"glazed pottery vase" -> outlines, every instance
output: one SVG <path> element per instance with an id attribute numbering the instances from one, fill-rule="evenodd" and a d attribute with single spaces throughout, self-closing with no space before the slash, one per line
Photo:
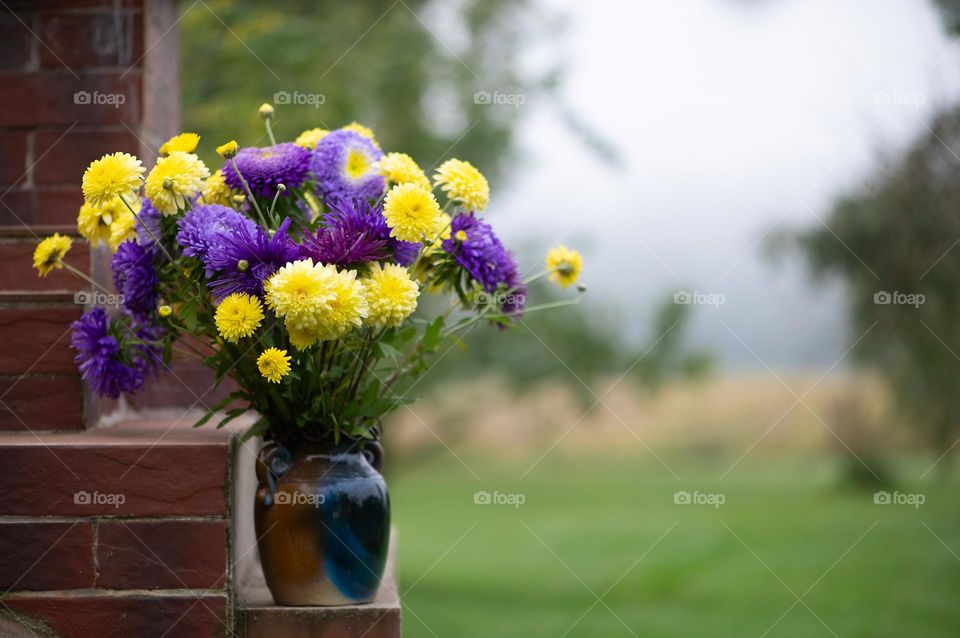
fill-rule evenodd
<path id="1" fill-rule="evenodd" d="M 390 502 L 385 482 L 380 473 L 383 455 L 379 443 L 368 441 L 344 441 L 338 446 L 307 442 L 291 450 L 274 443 L 267 443 L 259 453 L 256 467 L 258 486 L 254 510 L 258 549 L 266 582 L 277 605 L 330 606 L 369 603 L 376 597 L 386 563 L 390 531 Z"/>

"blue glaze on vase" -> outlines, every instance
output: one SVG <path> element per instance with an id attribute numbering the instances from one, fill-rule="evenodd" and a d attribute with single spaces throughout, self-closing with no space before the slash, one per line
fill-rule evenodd
<path id="1" fill-rule="evenodd" d="M 386 484 L 378 470 L 383 452 L 376 443 L 349 441 L 335 447 L 312 444 L 290 453 L 275 444 L 266 445 L 258 457 L 257 472 L 259 483 L 255 507 L 256 534 L 266 581 L 278 605 L 339 605 L 365 603 L 373 600 L 379 587 L 387 558 L 390 524 L 390 504 Z"/>

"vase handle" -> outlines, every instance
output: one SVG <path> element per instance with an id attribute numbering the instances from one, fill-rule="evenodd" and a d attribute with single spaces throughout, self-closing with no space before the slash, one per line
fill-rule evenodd
<path id="1" fill-rule="evenodd" d="M 384 451 L 382 446 L 379 441 L 366 441 L 362 451 L 365 458 L 377 472 L 381 472 L 383 467 L 384 457 Z"/>
<path id="2" fill-rule="evenodd" d="M 257 456 L 256 471 L 258 479 L 258 497 L 268 507 L 272 505 L 274 496 L 276 492 L 278 479 L 284 475 L 291 469 L 293 460 L 290 452 L 284 447 L 274 442 L 268 442 L 260 451 Z"/>

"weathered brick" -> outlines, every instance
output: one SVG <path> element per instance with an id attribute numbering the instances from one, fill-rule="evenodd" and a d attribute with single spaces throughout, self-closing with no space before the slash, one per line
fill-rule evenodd
<path id="1" fill-rule="evenodd" d="M 225 379 L 215 388 L 215 372 L 197 360 L 175 357 L 167 367 L 161 367 L 156 377 L 151 378 L 140 392 L 129 398 L 130 405 L 135 408 L 146 408 L 152 406 L 171 406 L 202 409 L 212 406 L 237 388 L 231 378 Z"/>
<path id="2" fill-rule="evenodd" d="M 65 134 L 61 131 L 45 131 L 35 133 L 34 149 L 35 163 L 33 170 L 33 182 L 38 185 L 59 183 L 78 185 L 84 171 L 91 162 L 107 153 L 118 152 L 127 152 L 135 155 L 139 154 L 139 143 L 136 135 L 126 129 L 115 131 L 78 131 L 74 130 Z"/>
<path id="3" fill-rule="evenodd" d="M 142 117 L 141 78 L 139 71 L 132 71 L 124 75 L 120 72 L 86 73 L 76 76 L 68 70 L 42 72 L 0 72 L 0 103 L 7 106 L 0 110 L 0 126 L 13 127 L 21 126 L 91 124 L 126 124 L 133 126 L 140 123 Z"/>
<path id="4" fill-rule="evenodd" d="M 0 522 L 0 590 L 28 591 L 89 588 L 93 586 L 95 573 L 92 548 L 93 538 L 92 524 L 87 520 L 75 523 L 61 522 Z"/>
<path id="5" fill-rule="evenodd" d="M 41 67 L 56 68 L 65 65 L 72 68 L 93 67 L 119 67 L 125 69 L 140 62 L 143 50 L 143 27 L 142 14 L 138 12 L 105 10 L 89 12 L 60 14 L 51 12 L 42 14 L 40 36 L 47 46 L 42 48 L 40 57 Z"/>
<path id="6" fill-rule="evenodd" d="M 3 601 L 9 607 L 46 622 L 61 638 L 83 638 L 117 636 L 129 636 L 139 638 L 213 638 L 226 635 L 226 601 L 224 597 L 207 595 L 198 597 L 187 595 L 157 597 L 153 596 L 113 596 L 78 595 L 74 596 L 8 598 Z"/>
<path id="7" fill-rule="evenodd" d="M 82 306 L 68 307 L 22 307 L 0 308 L 0 343 L 7 344 L 0 360 L 0 374 L 19 374 L 68 373 L 75 372 L 74 353 L 70 348 L 70 324 L 82 315 Z"/>
<path id="8" fill-rule="evenodd" d="M 25 225 L 31 226 L 46 225 L 62 225 L 75 228 L 78 211 L 83 202 L 83 196 L 78 183 L 69 188 L 45 188 L 15 189 L 0 198 L 0 227 L 8 227 L 21 228 Z"/>
<path id="9" fill-rule="evenodd" d="M 23 132 L 1 132 L 0 137 L 0 183 L 5 191 L 10 186 L 25 182 L 27 171 L 26 155 L 27 151 L 27 134 Z"/>
<path id="10" fill-rule="evenodd" d="M 0 241 L 0 262 L 3 266 L 0 270 L 0 290 L 68 290 L 72 291 L 89 289 L 90 285 L 65 269 L 55 269 L 45 277 L 40 277 L 33 267 L 33 253 L 36 246 L 36 238 L 19 241 Z M 65 261 L 84 272 L 89 272 L 90 264 L 90 254 L 88 245 L 84 242 L 75 239 L 72 248 Z"/>
<path id="11" fill-rule="evenodd" d="M 83 419 L 83 387 L 78 373 L 72 375 L 33 377 L 10 376 L 0 378 L 0 430 L 9 431 L 82 430 L 84 426 Z"/>
<path id="12" fill-rule="evenodd" d="M 99 571 L 97 586 L 110 589 L 187 588 L 208 589 L 225 587 L 227 565 L 227 526 L 225 521 L 174 521 L 140 521 L 136 522 L 104 521 L 99 525 L 97 551 Z"/>
<path id="13" fill-rule="evenodd" d="M 0 473 L 0 515 L 130 516 L 177 515 L 225 515 L 227 511 L 227 469 L 229 458 L 229 442 L 224 434 L 213 432 L 183 431 L 190 421 L 185 421 L 167 433 L 162 429 L 146 432 L 138 428 L 114 427 L 83 432 L 30 435 L 8 433 L 0 436 L 0 467 L 19 469 Z"/>
<path id="14" fill-rule="evenodd" d="M 32 16 L 26 12 L 14 13 L 4 11 L 0 16 L 0 70 L 12 70 L 21 69 L 27 66 L 35 49 L 36 43 L 28 28 L 32 21 Z"/>

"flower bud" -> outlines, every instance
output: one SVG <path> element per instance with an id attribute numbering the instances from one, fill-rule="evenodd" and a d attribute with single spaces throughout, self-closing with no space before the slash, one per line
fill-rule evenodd
<path id="1" fill-rule="evenodd" d="M 244 272 L 248 270 L 250 266 L 249 261 L 244 259 L 242 259 L 237 262 L 237 271 Z"/>
<path id="2" fill-rule="evenodd" d="M 165 318 L 171 316 L 173 312 L 173 310 L 171 306 L 165 304 L 158 307 L 158 313 L 160 317 Z"/>
<path id="3" fill-rule="evenodd" d="M 273 106 L 268 103 L 264 103 L 259 107 L 258 112 L 261 118 L 265 120 L 271 119 L 274 114 L 274 110 Z"/>
<path id="4" fill-rule="evenodd" d="M 216 150 L 219 155 L 226 159 L 230 159 L 236 156 L 239 149 L 239 145 L 234 139 L 222 145 L 218 146 Z"/>

